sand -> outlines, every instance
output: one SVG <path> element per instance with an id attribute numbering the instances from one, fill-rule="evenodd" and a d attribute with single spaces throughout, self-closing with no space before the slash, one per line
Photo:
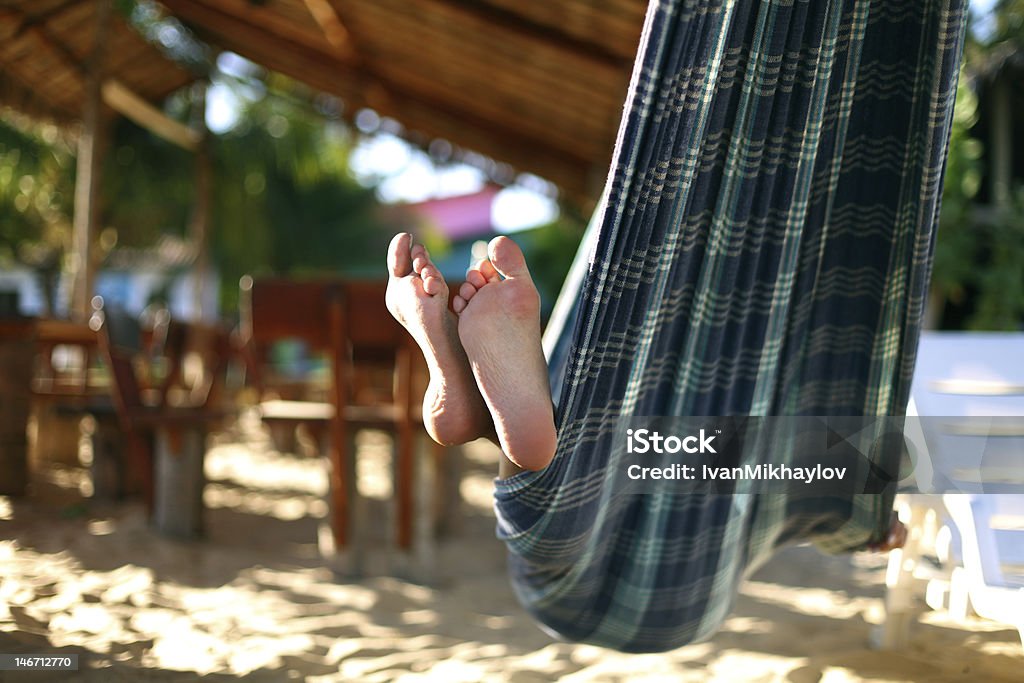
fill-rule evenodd
<path id="1" fill-rule="evenodd" d="M 317 531 L 327 511 L 323 496 L 327 481 L 318 460 L 273 452 L 265 440 L 239 431 L 223 436 L 207 455 L 207 538 L 198 542 L 177 542 L 151 533 L 138 504 L 98 504 L 79 495 L 89 487 L 81 469 L 56 466 L 40 469 L 33 495 L 23 499 L 0 498 L 0 654 L 79 653 L 80 671 L 49 674 L 0 672 L 0 681 L 167 681 L 218 680 L 331 682 L 336 681 L 789 681 L 795 683 L 873 681 L 1024 681 L 1024 657 L 1016 631 L 977 619 L 955 624 L 939 613 L 923 613 L 908 649 L 882 653 L 868 648 L 871 629 L 882 620 L 884 556 L 826 557 L 807 547 L 788 548 L 747 582 L 732 615 L 714 640 L 658 655 L 626 655 L 591 646 L 556 643 L 537 628 L 516 603 L 504 571 L 504 549 L 494 537 L 489 495 L 497 453 L 479 443 L 467 449 L 461 522 L 451 536 L 437 543 L 436 571 L 428 584 L 386 575 L 396 554 L 388 549 L 386 523 L 378 523 L 366 534 L 374 574 L 360 580 L 341 580 L 318 558 Z M 368 432 L 360 441 L 360 488 L 366 497 L 370 520 L 388 520 L 387 438 Z"/>

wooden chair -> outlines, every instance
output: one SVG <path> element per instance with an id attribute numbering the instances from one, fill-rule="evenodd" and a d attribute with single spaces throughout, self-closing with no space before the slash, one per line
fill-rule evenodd
<path id="1" fill-rule="evenodd" d="M 97 351 L 97 335 L 87 324 L 55 319 L 41 319 L 34 322 L 34 337 L 36 348 L 36 368 L 33 380 L 33 393 L 37 396 L 51 398 L 85 398 L 106 393 L 107 386 L 98 382 L 90 374 L 90 367 Z M 53 362 L 54 352 L 59 348 L 78 350 L 80 363 L 68 368 L 56 367 Z"/>
<path id="2" fill-rule="evenodd" d="M 145 387 L 146 403 L 153 405 L 174 406 L 203 406 L 209 409 L 220 405 L 227 367 L 233 352 L 230 328 L 224 325 L 179 320 L 172 318 L 166 309 L 161 309 L 156 315 L 152 325 L 143 331 L 144 350 L 149 359 L 158 361 L 161 366 Z M 191 359 L 198 361 L 197 365 L 190 364 Z"/>
<path id="3" fill-rule="evenodd" d="M 91 454 L 101 450 L 99 462 L 92 461 L 90 466 L 94 475 L 101 469 L 114 475 L 117 467 L 106 467 L 120 459 L 110 393 L 110 386 L 105 373 L 99 363 L 96 332 L 85 323 L 54 319 L 38 319 L 33 322 L 34 361 L 33 365 L 31 413 L 35 416 L 36 432 L 31 447 L 38 462 L 73 464 L 82 462 L 82 438 L 88 438 L 92 445 Z M 94 477 L 94 496 L 118 498 L 123 491 L 115 482 L 118 477 Z"/>
<path id="4" fill-rule="evenodd" d="M 395 490 L 398 546 L 404 550 L 412 546 L 413 518 L 414 439 L 420 412 L 413 389 L 414 361 L 418 356 L 411 339 L 390 315 L 385 306 L 386 282 L 380 281 L 255 279 L 246 277 L 241 282 L 242 331 L 251 365 L 262 356 L 264 346 L 282 339 L 302 339 L 312 351 L 324 351 L 329 358 L 330 380 L 328 404 L 275 401 L 261 405 L 264 420 L 303 423 L 327 422 L 330 436 L 330 462 L 331 528 L 335 549 L 346 549 L 351 540 L 351 492 L 355 492 L 352 435 L 360 428 L 383 428 L 393 433 L 395 442 Z M 390 395 L 367 401 L 363 379 L 371 368 L 385 368 L 391 381 Z M 260 368 L 256 370 L 257 379 L 264 376 Z"/>
<path id="5" fill-rule="evenodd" d="M 143 497 L 157 527 L 175 535 L 191 537 L 201 532 L 203 436 L 209 424 L 220 420 L 224 416 L 211 410 L 210 400 L 215 393 L 212 389 L 203 392 L 199 401 L 193 404 L 170 405 L 166 401 L 169 382 L 160 382 L 155 393 L 146 391 L 144 382 L 140 381 L 136 367 L 143 351 L 143 333 L 136 319 L 119 311 L 104 310 L 98 301 L 90 324 L 97 332 L 100 351 L 110 373 L 114 410 L 123 435 L 129 468 L 141 486 Z M 154 451 L 158 448 L 179 454 L 184 439 L 189 439 L 189 458 L 179 458 L 188 473 L 179 475 L 172 457 L 162 475 L 179 479 L 167 486 L 157 480 Z M 176 499 L 183 488 L 186 501 Z M 171 366 L 177 366 L 178 361 L 172 361 Z"/>

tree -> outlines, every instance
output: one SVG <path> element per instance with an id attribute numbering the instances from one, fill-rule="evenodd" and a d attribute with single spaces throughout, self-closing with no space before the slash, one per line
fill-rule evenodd
<path id="1" fill-rule="evenodd" d="M 63 256 L 70 243 L 71 224 L 70 220 L 74 189 L 74 163 L 73 148 L 68 139 L 54 125 L 40 125 L 10 111 L 0 111 L 0 268 L 18 264 L 29 266 L 39 274 L 48 314 L 52 314 Z"/>
<path id="2" fill-rule="evenodd" d="M 1019 176 L 1013 178 L 1006 197 L 993 197 L 993 179 L 985 156 L 999 152 L 989 130 L 989 149 L 985 149 L 978 136 L 987 123 L 980 115 L 979 92 L 988 94 L 987 107 L 1004 106 L 993 103 L 991 94 L 998 79 L 1010 80 L 1010 92 L 1024 80 L 1024 0 L 1002 0 L 978 30 L 978 22 L 972 21 L 965 50 L 964 64 L 955 108 L 934 263 L 931 312 L 932 322 L 944 327 L 966 327 L 970 329 L 1015 330 L 1024 325 L 1024 191 Z"/>

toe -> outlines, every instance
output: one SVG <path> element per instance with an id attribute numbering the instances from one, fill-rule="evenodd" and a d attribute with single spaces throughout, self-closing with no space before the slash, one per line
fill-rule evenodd
<path id="1" fill-rule="evenodd" d="M 494 283 L 495 282 L 500 281 L 500 276 L 492 263 L 488 260 L 483 260 L 479 266 L 479 271 L 486 282 Z"/>
<path id="2" fill-rule="evenodd" d="M 524 278 L 529 279 L 529 273 L 523 253 L 516 243 L 507 237 L 500 236 L 492 239 L 488 246 L 489 259 L 498 273 L 507 278 Z"/>
<path id="3" fill-rule="evenodd" d="M 466 282 L 472 285 L 473 287 L 478 288 L 482 287 L 488 283 L 484 275 L 478 269 L 473 269 L 468 271 L 466 277 Z"/>
<path id="4" fill-rule="evenodd" d="M 418 274 L 422 275 L 422 270 L 430 264 L 429 256 L 425 247 L 421 244 L 416 244 L 411 248 L 412 269 Z"/>
<path id="5" fill-rule="evenodd" d="M 473 286 L 470 282 L 466 282 L 461 285 L 458 293 L 460 297 L 464 299 L 468 303 L 473 297 L 477 293 L 477 288 Z"/>
<path id="6" fill-rule="evenodd" d="M 453 310 L 456 314 L 460 314 L 465 309 L 467 305 L 467 301 L 458 294 L 453 298 L 452 305 Z"/>
<path id="7" fill-rule="evenodd" d="M 440 278 L 429 276 L 423 277 L 423 286 L 426 293 L 431 296 L 436 296 L 440 294 L 444 291 L 444 283 Z"/>
<path id="8" fill-rule="evenodd" d="M 389 246 L 388 253 L 388 263 L 389 273 L 395 277 L 403 277 L 409 274 L 412 269 L 412 262 L 410 254 L 410 249 L 412 238 L 411 234 L 407 233 L 399 233 L 392 240 Z"/>
<path id="9" fill-rule="evenodd" d="M 447 293 L 447 287 L 444 279 L 439 270 L 433 264 L 429 264 L 420 271 L 420 275 L 423 281 L 424 291 L 429 295 L 434 296 Z"/>

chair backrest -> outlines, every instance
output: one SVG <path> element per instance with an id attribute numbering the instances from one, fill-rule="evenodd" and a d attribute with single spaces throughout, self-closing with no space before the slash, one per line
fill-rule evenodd
<path id="1" fill-rule="evenodd" d="M 918 432 L 916 476 L 923 492 L 958 490 L 970 493 L 1018 493 L 1024 484 L 1019 454 L 1024 448 L 1024 431 L 1019 416 L 1024 415 L 1024 333 L 926 332 L 921 335 L 911 393 L 913 407 L 921 421 L 907 425 Z M 993 438 L 994 431 L 997 427 L 1001 433 Z"/>
<path id="2" fill-rule="evenodd" d="M 348 340 L 354 356 L 368 358 L 376 352 L 386 351 L 392 353 L 397 349 L 402 348 L 408 339 L 408 335 L 387 310 L 385 300 L 386 282 L 353 280 L 343 283 L 341 290 L 343 297 L 348 330 Z"/>
<path id="3" fill-rule="evenodd" d="M 212 406 L 221 400 L 222 394 L 226 386 L 226 377 L 233 352 L 230 328 L 223 324 L 190 323 L 182 325 L 186 340 L 182 346 L 182 358 L 187 358 L 189 354 L 194 354 L 201 360 L 203 373 L 202 384 L 192 385 L 191 403 L 195 405 Z"/>
<path id="4" fill-rule="evenodd" d="M 158 400 L 161 405 L 173 404 L 194 407 L 205 407 L 219 400 L 232 350 L 229 329 L 223 325 L 197 322 L 188 322 L 168 317 L 165 323 L 153 330 L 156 334 L 146 350 L 152 359 L 160 358 L 162 373 L 159 384 L 152 387 L 158 392 Z"/>
<path id="5" fill-rule="evenodd" d="M 86 324 L 65 320 L 41 319 L 36 321 L 34 329 L 37 350 L 34 383 L 34 391 L 40 394 L 79 396 L 104 393 L 106 387 L 90 385 L 90 365 L 96 350 L 97 340 L 96 333 Z M 58 349 L 62 350 L 65 363 L 55 365 L 54 359 Z"/>
<path id="6" fill-rule="evenodd" d="M 97 332 L 97 340 L 111 376 L 115 408 L 122 417 L 147 407 L 167 407 L 169 392 L 176 386 L 187 400 L 175 402 L 175 406 L 206 409 L 216 395 L 222 381 L 230 346 L 228 330 L 219 327 L 172 320 L 168 320 L 156 331 L 159 338 L 155 340 L 151 329 L 148 335 L 138 319 L 122 310 L 97 304 L 91 325 Z M 190 352 L 198 353 L 203 365 L 200 381 L 194 386 L 188 386 L 182 376 L 183 359 Z M 139 362 L 147 367 L 141 381 L 138 371 Z M 155 355 L 160 357 L 160 368 L 157 372 Z"/>
<path id="7" fill-rule="evenodd" d="M 266 346 L 279 340 L 294 339 L 304 341 L 311 350 L 326 352 L 334 359 L 357 362 L 391 362 L 399 350 L 407 347 L 408 335 L 387 311 L 385 303 L 386 281 L 326 279 L 304 281 L 276 278 L 243 278 L 241 285 L 241 331 L 252 371 L 258 376 L 262 374 L 259 367 Z"/>
<path id="8" fill-rule="evenodd" d="M 142 330 L 137 320 L 122 310 L 112 307 L 103 308 L 101 304 L 96 304 L 90 326 L 97 331 L 98 343 L 111 376 L 112 396 L 116 412 L 122 422 L 126 427 L 132 413 L 143 407 L 142 391 L 135 373 L 134 359 L 142 350 Z"/>
<path id="9" fill-rule="evenodd" d="M 336 296 L 340 283 L 326 280 L 302 281 L 276 278 L 251 280 L 242 283 L 242 316 L 243 334 L 258 344 L 266 344 L 286 339 L 300 339 L 309 345 L 311 349 L 322 351 L 330 349 L 330 330 L 327 324 L 329 307 Z"/>

